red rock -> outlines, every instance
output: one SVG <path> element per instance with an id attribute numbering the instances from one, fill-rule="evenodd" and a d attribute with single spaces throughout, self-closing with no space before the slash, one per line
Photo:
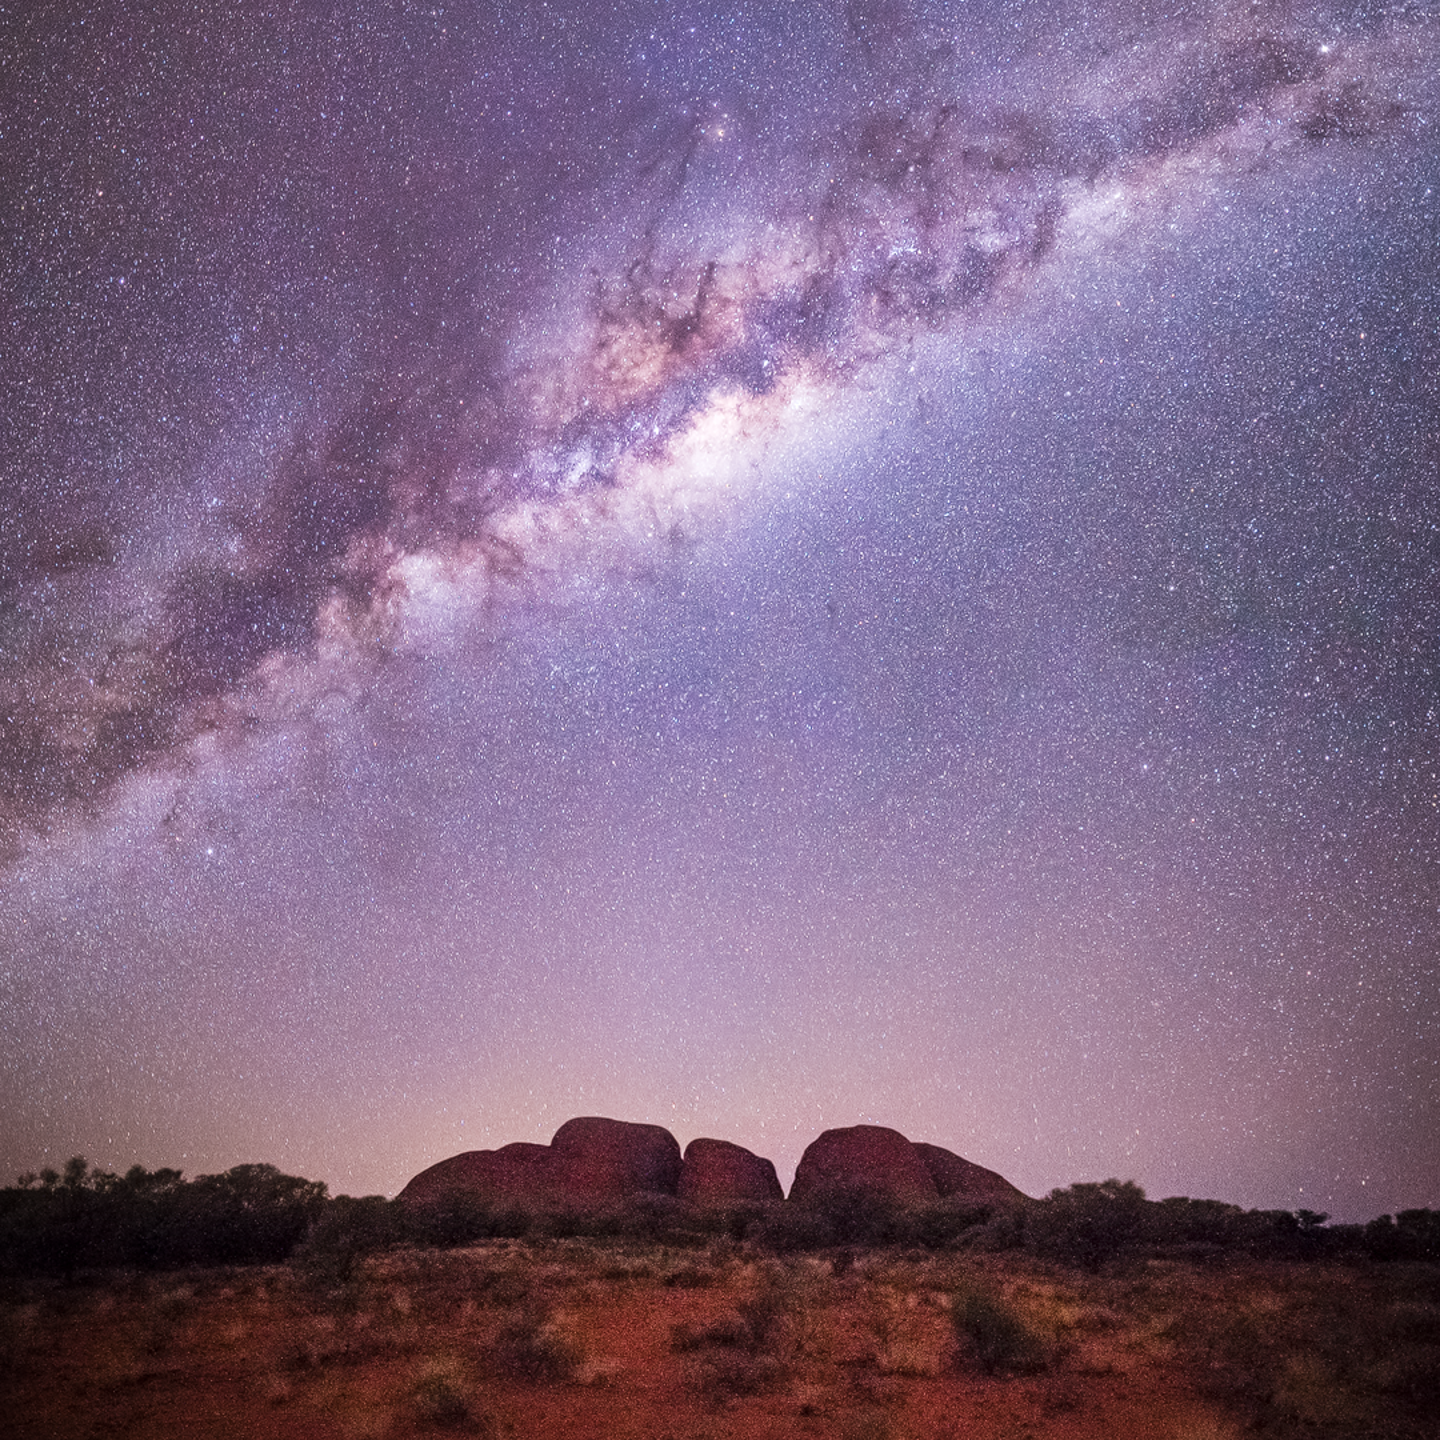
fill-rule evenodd
<path id="1" fill-rule="evenodd" d="M 694 1204 L 711 1207 L 780 1201 L 784 1195 L 773 1163 L 736 1144 L 718 1139 L 696 1138 L 686 1147 L 677 1192 L 679 1198 Z"/>
<path id="2" fill-rule="evenodd" d="M 412 1178 L 398 1197 L 409 1204 L 428 1206 L 455 1196 L 469 1196 L 483 1203 L 510 1202 L 538 1207 L 602 1204 L 649 1192 L 675 1195 L 682 1163 L 678 1142 L 662 1127 L 588 1117 L 569 1121 L 558 1130 L 549 1146 L 518 1141 L 493 1151 L 473 1151 L 445 1159 Z"/>
<path id="3" fill-rule="evenodd" d="M 969 1161 L 941 1147 L 916 1141 L 915 1148 L 929 1171 L 941 1198 L 955 1196 L 985 1201 L 1020 1201 L 1029 1198 L 997 1173 Z"/>
<path id="4" fill-rule="evenodd" d="M 644 1192 L 675 1195 L 683 1161 L 677 1140 L 663 1127 L 592 1117 L 568 1120 L 556 1133 L 550 1145 L 563 1187 L 574 1201 L 623 1199 Z"/>
<path id="5" fill-rule="evenodd" d="M 398 1198 L 408 1204 L 428 1206 L 457 1195 L 468 1195 L 485 1202 L 500 1201 L 534 1202 L 554 1198 L 556 1188 L 552 1150 L 547 1146 L 516 1141 L 497 1150 L 466 1152 L 443 1160 L 416 1175 L 402 1190 Z"/>
<path id="6" fill-rule="evenodd" d="M 938 1187 L 914 1145 L 899 1132 L 884 1127 L 861 1125 L 825 1131 L 806 1149 L 797 1168 L 789 1199 L 803 1204 L 839 1189 L 865 1189 L 907 1205 L 939 1199 Z"/>
<path id="7" fill-rule="evenodd" d="M 648 1193 L 678 1196 L 693 1203 L 713 1206 L 776 1201 L 783 1197 L 773 1164 L 738 1145 L 715 1139 L 694 1139 L 682 1157 L 674 1137 L 662 1127 L 585 1116 L 562 1124 L 549 1146 L 520 1142 L 491 1151 L 474 1151 L 450 1157 L 414 1176 L 399 1197 L 410 1204 L 429 1206 L 453 1197 L 471 1197 L 481 1203 L 544 1207 L 604 1205 Z M 914 1144 L 892 1129 L 864 1125 L 827 1131 L 808 1147 L 797 1170 L 790 1198 L 803 1204 L 831 1190 L 863 1188 L 909 1205 L 951 1196 L 988 1201 L 1012 1201 L 1026 1198 L 999 1175 L 935 1145 Z"/>

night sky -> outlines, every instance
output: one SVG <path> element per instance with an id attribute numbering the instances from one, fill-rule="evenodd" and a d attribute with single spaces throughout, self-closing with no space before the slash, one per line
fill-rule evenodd
<path id="1" fill-rule="evenodd" d="M 1440 6 L 879 0 L 149 5 L 0 4 L 0 1180 L 70 1157 L 207 1172 L 263 1160 L 350 1193 L 389 1192 L 449 1153 L 548 1137 L 569 1116 L 598 1113 L 741 1142 L 789 1171 L 822 1128 L 869 1121 L 951 1148 L 1035 1194 L 1085 1178 L 1354 1219 L 1440 1202 Z"/>

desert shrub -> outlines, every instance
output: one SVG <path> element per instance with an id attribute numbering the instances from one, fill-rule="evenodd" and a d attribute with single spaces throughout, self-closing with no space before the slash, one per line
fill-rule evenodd
<path id="1" fill-rule="evenodd" d="M 1377 1260 L 1440 1262 L 1440 1212 L 1427 1209 L 1411 1209 L 1393 1216 L 1383 1215 L 1362 1228 L 1361 1243 L 1365 1252 Z"/>
<path id="2" fill-rule="evenodd" d="M 1026 1244 L 1028 1218 L 1033 1206 L 1001 1205 L 995 1207 L 989 1218 L 963 1233 L 963 1248 L 989 1252 L 1001 1252 L 1021 1248 Z"/>
<path id="3" fill-rule="evenodd" d="M 1349 1396 L 1353 1409 L 1377 1401 L 1392 1402 L 1415 1413 L 1432 1416 L 1440 1412 L 1440 1304 L 1437 1299 L 1383 1303 L 1342 1292 L 1325 1303 L 1308 1306 L 1303 1317 L 1303 1330 L 1298 1327 L 1283 1337 L 1291 1366 L 1298 1354 L 1311 1361 L 1336 1395 Z"/>
<path id="4" fill-rule="evenodd" d="M 737 1309 L 746 1331 L 745 1347 L 754 1353 L 780 1348 L 785 1338 L 785 1332 L 791 1320 L 796 1300 L 789 1287 L 772 1279 L 740 1302 Z"/>
<path id="5" fill-rule="evenodd" d="M 772 1207 L 762 1203 L 748 1203 L 722 1208 L 697 1208 L 692 1211 L 689 1223 L 697 1233 L 714 1238 L 718 1243 L 743 1241 L 752 1227 L 762 1222 Z"/>
<path id="6" fill-rule="evenodd" d="M 470 1287 L 472 1295 L 477 1298 L 484 1297 L 487 1302 L 498 1307 L 510 1307 L 525 1301 L 532 1291 L 532 1279 L 525 1270 L 507 1263 L 472 1270 L 470 1277 Z"/>
<path id="7" fill-rule="evenodd" d="M 745 1229 L 744 1240 L 776 1255 L 826 1248 L 836 1243 L 834 1228 L 829 1218 L 822 1213 L 783 1202 L 768 1207 Z"/>
<path id="8" fill-rule="evenodd" d="M 952 1311 L 954 1331 L 963 1356 L 971 1358 L 987 1375 L 1039 1373 L 1049 1367 L 1050 1351 L 1047 1342 L 1012 1304 L 995 1292 L 972 1287 L 954 1296 Z"/>
<path id="9" fill-rule="evenodd" d="M 805 1201 L 805 1208 L 824 1217 L 837 1244 L 870 1247 L 917 1243 L 917 1208 L 899 1202 L 875 1187 L 860 1185 L 836 1185 L 812 1196 Z"/>
<path id="10" fill-rule="evenodd" d="M 708 1238 L 695 1226 L 693 1209 L 674 1197 L 657 1193 L 635 1195 L 622 1202 L 587 1212 L 574 1212 L 574 1234 L 596 1237 L 629 1239 L 654 1244 L 701 1244 Z"/>
<path id="11" fill-rule="evenodd" d="M 1201 1390 L 1227 1406 L 1250 1431 L 1277 1437 L 1335 1434 L 1374 1436 L 1424 1435 L 1440 1404 L 1440 1305 L 1382 1295 L 1352 1282 L 1307 1284 L 1290 1293 L 1286 1305 L 1269 1304 L 1262 1310 L 1224 1306 L 1191 1309 L 1177 1319 L 1171 1333 L 1195 1361 Z"/>
<path id="12" fill-rule="evenodd" d="M 505 1324 L 491 1346 L 489 1358 L 493 1368 L 508 1378 L 534 1384 L 559 1383 L 573 1378 L 582 1358 L 573 1343 L 559 1330 L 550 1314 L 541 1307 L 527 1307 L 523 1312 Z"/>
<path id="13" fill-rule="evenodd" d="M 477 1407 L 472 1393 L 457 1365 L 441 1361 L 429 1363 L 420 1373 L 412 1393 L 414 1416 L 420 1428 L 455 1431 L 481 1436 L 485 1440 L 495 1440 L 499 1433 L 499 1427 L 494 1417 Z"/>
<path id="14" fill-rule="evenodd" d="M 706 1322 L 683 1322 L 671 1328 L 671 1348 L 680 1354 L 710 1347 L 746 1348 L 751 1344 L 752 1334 L 745 1320 L 738 1311 L 728 1311 Z"/>
<path id="15" fill-rule="evenodd" d="M 677 1328 L 672 1334 L 673 1348 L 700 1352 L 688 1371 L 688 1385 L 712 1404 L 721 1404 L 730 1399 L 763 1393 L 777 1386 L 788 1373 L 786 1359 L 797 1348 L 801 1328 L 797 1311 L 801 1308 L 801 1298 L 787 1275 L 772 1272 L 764 1276 L 758 1288 L 738 1304 L 735 1310 L 703 1326 Z"/>
<path id="16" fill-rule="evenodd" d="M 1143 1189 L 1132 1181 L 1109 1180 L 1097 1183 L 1083 1183 L 1052 1191 L 1046 1200 L 1030 1207 L 1025 1219 L 1025 1240 L 1028 1248 L 1049 1259 L 1095 1272 L 1126 1252 L 1135 1252 L 1145 1237 L 1146 1205 Z"/>
<path id="17" fill-rule="evenodd" d="M 1248 1211 L 1224 1202 L 1175 1197 L 1152 1203 L 1134 1181 L 1105 1180 L 1054 1190 L 1044 1201 L 993 1207 L 989 1216 L 939 1242 L 947 1247 L 997 1251 L 1018 1247 L 1055 1262 L 1097 1272 L 1109 1264 L 1159 1255 L 1207 1264 L 1235 1254 L 1255 1259 L 1314 1260 L 1356 1252 L 1399 1256 L 1424 1253 L 1425 1222 L 1412 1219 L 1410 1230 L 1402 1240 L 1399 1225 L 1385 1217 L 1365 1227 L 1326 1227 L 1327 1215 L 1307 1210 Z M 936 1221 L 922 1210 L 917 1219 L 921 1239 L 934 1247 Z M 1440 1238 L 1436 1238 L 1434 1254 L 1440 1258 Z"/>
<path id="18" fill-rule="evenodd" d="M 1283 1371 L 1284 1347 L 1277 1322 L 1261 1327 L 1253 1315 L 1227 1306 L 1212 1310 L 1187 1312 L 1171 1332 L 1201 1363 L 1197 1372 L 1200 1391 L 1243 1417 L 1249 1429 L 1263 1430 Z"/>
<path id="19" fill-rule="evenodd" d="M 783 1353 L 795 1348 L 803 1328 L 803 1317 L 808 1301 L 804 1286 L 783 1270 L 777 1269 L 763 1273 L 759 1284 L 732 1309 L 703 1322 L 683 1323 L 672 1328 L 672 1348 L 679 1352 L 716 1348 L 743 1351 L 752 1355 Z"/>
<path id="20" fill-rule="evenodd" d="M 325 1207 L 326 1185 L 286 1175 L 270 1164 L 239 1165 L 222 1174 L 202 1176 L 176 1192 L 177 1201 L 167 1242 L 173 1259 L 196 1264 L 279 1263 L 287 1259 Z"/>
<path id="21" fill-rule="evenodd" d="M 405 1207 L 401 1214 L 406 1237 L 418 1244 L 441 1248 L 456 1248 L 493 1238 L 518 1238 L 545 1233 L 545 1217 L 515 1204 L 493 1204 L 479 1197 L 456 1191 L 426 1205 Z"/>
<path id="22" fill-rule="evenodd" d="M 403 1241 L 407 1231 L 403 1215 L 393 1203 L 378 1196 L 360 1198 L 336 1197 L 310 1226 L 304 1239 L 289 1258 L 298 1278 L 313 1288 L 335 1289 L 354 1283 L 364 1257 Z"/>
<path id="23" fill-rule="evenodd" d="M 931 1308 L 917 1304 L 899 1305 L 892 1303 L 881 1308 L 875 1319 L 875 1361 L 882 1374 L 935 1377 L 942 1373 L 952 1343 L 944 1327 Z"/>
<path id="24" fill-rule="evenodd" d="M 1257 1258 L 1312 1260 L 1320 1258 L 1331 1249 L 1329 1232 L 1323 1226 L 1328 1216 L 1301 1208 L 1297 1211 L 1276 1210 L 1243 1212 L 1231 1245 Z"/>
<path id="25" fill-rule="evenodd" d="M 1143 1230 L 1145 1237 L 1152 1245 L 1163 1248 L 1208 1246 L 1231 1248 L 1244 1238 L 1244 1213 L 1240 1207 L 1216 1201 L 1194 1200 L 1187 1197 L 1172 1197 L 1144 1207 Z"/>
<path id="26" fill-rule="evenodd" d="M 986 1203 L 955 1197 L 916 1210 L 910 1218 L 915 1242 L 930 1249 L 950 1249 L 966 1243 L 973 1238 L 978 1230 L 990 1221 L 997 1207 Z"/>
<path id="27" fill-rule="evenodd" d="M 144 1269 L 168 1269 L 191 1265 L 278 1263 L 287 1258 L 326 1206 L 325 1184 L 285 1175 L 272 1165 L 250 1164 L 184 1183 L 179 1171 L 148 1172 L 136 1165 L 123 1178 L 88 1166 L 82 1157 L 73 1158 L 62 1177 L 48 1171 L 0 1193 L 0 1267 L 12 1273 L 71 1273 L 77 1269 L 128 1266 Z"/>
<path id="28" fill-rule="evenodd" d="M 678 1266 L 664 1274 L 662 1283 L 668 1288 L 691 1289 L 709 1288 L 718 1284 L 721 1277 L 718 1271 L 710 1267 L 691 1264 Z"/>

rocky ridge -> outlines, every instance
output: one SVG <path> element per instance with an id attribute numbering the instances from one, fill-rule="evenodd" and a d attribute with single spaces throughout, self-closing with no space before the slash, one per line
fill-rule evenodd
<path id="1" fill-rule="evenodd" d="M 593 1207 L 655 1194 L 710 1208 L 779 1202 L 785 1197 L 772 1162 L 732 1142 L 708 1138 L 693 1139 L 682 1154 L 678 1142 L 664 1127 L 583 1116 L 562 1125 L 548 1146 L 519 1141 L 491 1151 L 464 1152 L 441 1161 L 414 1176 L 399 1194 L 401 1202 L 423 1208 L 463 1199 L 528 1207 Z M 860 1125 L 824 1131 L 804 1152 L 788 1199 L 803 1206 L 823 1205 L 836 1191 L 864 1191 L 899 1205 L 921 1205 L 955 1197 L 989 1203 L 1021 1203 L 1028 1198 L 1001 1176 L 934 1144 L 916 1143 L 886 1126 Z"/>

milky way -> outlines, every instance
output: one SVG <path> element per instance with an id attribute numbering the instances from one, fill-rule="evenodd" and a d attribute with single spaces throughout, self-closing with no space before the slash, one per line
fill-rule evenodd
<path id="1" fill-rule="evenodd" d="M 1440 142 L 1440 19 L 1425 5 L 850 4 L 358 6 L 330 15 L 232 7 L 50 7 L 0 21 L 0 234 L 0 1169 L 66 1159 L 212 1169 L 261 1158 L 352 1191 L 387 1190 L 455 1150 L 548 1136 L 570 1114 L 603 1113 L 741 1141 L 789 1168 L 819 1129 L 869 1120 L 951 1147 L 1037 1193 L 1078 1178 L 1135 1177 L 1150 1190 L 1368 1216 L 1440 1200 Z"/>

